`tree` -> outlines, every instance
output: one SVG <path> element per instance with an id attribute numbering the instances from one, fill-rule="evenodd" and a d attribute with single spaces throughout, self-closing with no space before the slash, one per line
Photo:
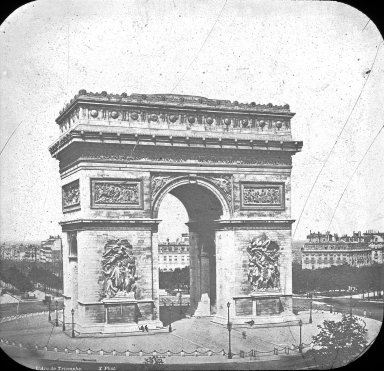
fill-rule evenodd
<path id="1" fill-rule="evenodd" d="M 148 370 L 157 370 L 164 369 L 165 367 L 163 359 L 163 357 L 157 356 L 152 356 L 144 359 L 144 368 Z"/>
<path id="2" fill-rule="evenodd" d="M 9 283 L 15 287 L 22 292 L 25 292 L 33 289 L 33 286 L 29 279 L 20 271 L 14 266 L 12 265 L 2 273 L 2 278 L 4 281 Z"/>
<path id="3" fill-rule="evenodd" d="M 337 322 L 332 320 L 325 320 L 322 325 L 317 326 L 321 331 L 313 337 L 314 348 L 306 353 L 312 356 L 319 367 L 328 369 L 340 367 L 349 363 L 359 357 L 367 346 L 365 322 L 354 316 L 348 315 L 343 315 L 342 320 Z"/>

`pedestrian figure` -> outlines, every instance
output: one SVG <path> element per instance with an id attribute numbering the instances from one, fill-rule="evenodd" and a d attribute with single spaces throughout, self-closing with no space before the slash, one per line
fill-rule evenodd
<path id="1" fill-rule="evenodd" d="M 144 327 L 145 326 L 141 325 L 140 329 L 143 333 L 144 331 Z"/>
<path id="2" fill-rule="evenodd" d="M 246 332 L 244 331 L 243 330 L 242 335 L 243 339 L 246 339 Z"/>
<path id="3" fill-rule="evenodd" d="M 148 327 L 146 324 L 145 327 L 146 332 L 149 332 Z"/>

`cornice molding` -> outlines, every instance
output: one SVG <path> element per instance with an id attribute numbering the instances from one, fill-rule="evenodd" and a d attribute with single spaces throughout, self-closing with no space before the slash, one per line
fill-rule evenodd
<path id="1" fill-rule="evenodd" d="M 273 105 L 272 103 L 264 104 L 258 104 L 254 102 L 248 103 L 241 103 L 234 101 L 215 99 L 210 99 L 199 96 L 171 94 L 140 94 L 134 93 L 128 96 L 127 93 L 117 94 L 109 94 L 105 91 L 98 93 L 88 92 L 82 88 L 60 112 L 60 114 L 56 121 L 59 121 L 80 102 L 85 103 L 116 105 L 120 106 L 125 105 L 132 105 L 144 107 L 172 108 L 181 109 L 209 110 L 219 112 L 239 112 L 281 114 L 292 118 L 296 113 L 290 112 L 289 104 L 281 105 Z"/>
<path id="2" fill-rule="evenodd" d="M 117 219 L 74 219 L 76 220 L 63 221 L 59 223 L 61 226 L 63 232 L 83 230 L 123 230 L 148 229 L 156 231 L 161 220 L 157 219 L 129 219 L 125 220 Z"/>
<path id="3" fill-rule="evenodd" d="M 160 132 L 159 134 L 126 133 L 99 131 L 72 130 L 59 138 L 49 149 L 52 156 L 54 156 L 73 141 L 82 142 L 118 144 L 128 144 L 160 146 L 188 147 L 213 148 L 267 150 L 274 151 L 283 151 L 295 153 L 302 149 L 303 142 L 290 140 L 283 138 L 272 140 L 237 138 L 233 136 L 218 135 L 217 137 L 207 137 L 199 133 L 194 133 L 193 138 L 186 135 L 164 135 Z"/>

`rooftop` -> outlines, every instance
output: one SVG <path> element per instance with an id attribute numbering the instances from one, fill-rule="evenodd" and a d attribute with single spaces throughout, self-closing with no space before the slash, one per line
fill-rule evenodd
<path id="1" fill-rule="evenodd" d="M 50 147 L 51 154 L 55 156 L 70 143 L 79 142 L 131 144 L 166 146 L 190 147 L 240 149 L 285 151 L 293 154 L 301 150 L 302 142 L 293 140 L 291 132 L 291 119 L 295 114 L 290 111 L 289 105 L 258 104 L 207 98 L 199 96 L 171 94 L 108 94 L 107 92 L 95 93 L 80 90 L 61 112 L 56 121 L 62 134 Z"/>
<path id="2" fill-rule="evenodd" d="M 80 100 L 100 102 L 119 103 L 130 103 L 146 105 L 158 105 L 163 106 L 186 107 L 228 109 L 234 110 L 255 112 L 288 113 L 291 117 L 295 114 L 290 112 L 290 108 L 288 104 L 282 105 L 273 105 L 272 103 L 264 104 L 259 104 L 254 102 L 248 103 L 239 103 L 238 101 L 234 101 L 218 99 L 209 99 L 205 97 L 189 95 L 171 94 L 143 94 L 133 93 L 129 95 L 125 92 L 120 94 L 112 94 L 105 91 L 98 93 L 88 92 L 84 89 L 81 89 L 60 112 L 60 116 L 66 112 L 76 101 Z"/>

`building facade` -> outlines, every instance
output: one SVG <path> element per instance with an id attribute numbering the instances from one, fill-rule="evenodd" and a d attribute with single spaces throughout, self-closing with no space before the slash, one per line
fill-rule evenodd
<path id="1" fill-rule="evenodd" d="M 383 264 L 384 241 L 384 233 L 383 233 L 376 231 L 368 231 L 363 235 L 367 238 L 370 249 L 371 247 L 372 257 L 372 262 L 375 263 L 379 264 Z"/>
<path id="2" fill-rule="evenodd" d="M 174 242 L 168 241 L 159 243 L 159 250 L 158 254 L 159 260 L 159 270 L 166 272 L 174 271 L 176 268 L 181 269 L 189 266 L 190 261 L 189 248 L 189 240 L 188 233 L 182 234 L 182 238 Z"/>
<path id="3" fill-rule="evenodd" d="M 40 247 L 36 244 L 11 244 L 3 243 L 0 247 L 0 259 L 4 260 L 23 261 L 23 260 L 30 261 L 37 261 Z"/>
<path id="4" fill-rule="evenodd" d="M 200 315 L 212 315 L 215 321 L 226 324 L 228 307 L 234 324 L 241 324 L 252 319 L 256 323 L 284 322 L 295 319 L 292 311 L 291 224 L 291 182 L 292 156 L 301 150 L 302 142 L 292 139 L 291 120 L 294 115 L 288 105 L 280 106 L 234 102 L 187 95 L 163 94 L 124 94 L 91 93 L 81 90 L 59 115 L 56 121 L 62 134 L 50 148 L 51 155 L 58 159 L 62 184 L 64 292 L 66 315 L 75 310 L 76 330 L 80 332 L 107 332 L 136 331 L 138 323 L 153 328 L 159 325 L 159 285 L 158 210 L 164 198 L 169 192 L 182 202 L 188 213 L 191 309 Z"/>
<path id="5" fill-rule="evenodd" d="M 62 241 L 60 236 L 51 236 L 46 240 L 41 242 L 40 248 L 38 252 L 38 261 L 44 263 L 62 263 Z"/>
<path id="6" fill-rule="evenodd" d="M 311 232 L 307 237 L 307 241 L 302 248 L 301 253 L 303 269 L 316 269 L 327 268 L 344 264 L 355 267 L 369 266 L 375 263 L 382 263 L 383 247 L 382 234 L 378 233 L 374 234 L 367 232 L 363 234 L 360 232 L 353 232 L 352 236 L 344 235 L 340 237 L 336 234 L 315 232 Z"/>

